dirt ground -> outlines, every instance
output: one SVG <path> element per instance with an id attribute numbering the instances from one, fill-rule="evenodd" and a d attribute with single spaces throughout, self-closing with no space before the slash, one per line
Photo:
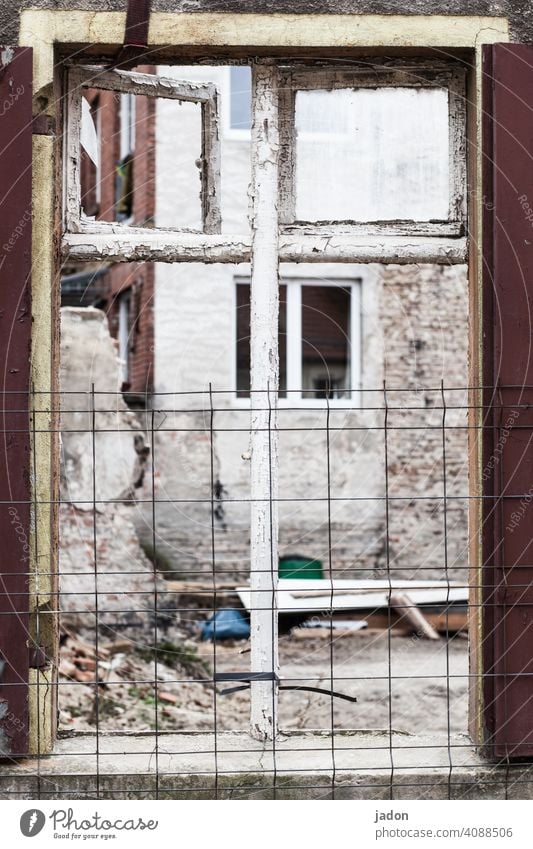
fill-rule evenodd
<path id="1" fill-rule="evenodd" d="M 299 690 L 281 690 L 279 697 L 279 724 L 281 729 L 330 729 L 332 722 L 336 729 L 392 729 L 402 732 L 448 732 L 465 734 L 467 727 L 468 675 L 468 641 L 459 636 L 432 642 L 415 636 L 392 636 L 386 631 L 374 633 L 360 632 L 334 640 L 332 677 L 329 640 L 312 635 L 297 639 L 289 634 L 280 637 L 280 673 L 283 686 L 317 686 L 357 697 L 357 703 Z M 220 691 L 238 684 L 218 684 L 216 693 L 210 681 L 215 663 L 217 672 L 249 670 L 249 642 L 211 644 L 187 636 L 161 641 L 156 663 L 154 651 L 139 638 L 111 643 L 102 638 L 98 667 L 101 683 L 96 694 L 94 644 L 87 633 L 82 653 L 73 638 L 63 644 L 59 691 L 60 727 L 65 730 L 95 730 L 96 724 L 104 730 L 214 730 L 215 722 L 218 730 L 247 729 L 250 693 L 246 690 L 224 695 Z M 157 692 L 152 682 L 157 678 Z"/>

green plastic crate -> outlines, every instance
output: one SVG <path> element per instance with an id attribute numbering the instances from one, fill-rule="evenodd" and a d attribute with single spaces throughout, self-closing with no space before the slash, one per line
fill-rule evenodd
<path id="1" fill-rule="evenodd" d="M 279 559 L 279 579 L 321 579 L 324 577 L 323 570 L 323 563 L 319 560 L 314 560 L 298 555 L 287 555 Z"/>

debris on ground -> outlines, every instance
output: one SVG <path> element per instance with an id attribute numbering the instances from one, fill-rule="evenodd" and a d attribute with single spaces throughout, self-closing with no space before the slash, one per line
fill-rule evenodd
<path id="1" fill-rule="evenodd" d="M 128 640 L 100 638 L 96 656 L 93 632 L 63 634 L 59 685 L 60 729 L 70 731 L 94 731 L 97 725 L 103 731 L 193 731 L 214 730 L 215 724 L 219 730 L 245 730 L 249 728 L 250 690 L 223 695 L 213 682 L 213 669 L 223 673 L 248 668 L 247 650 L 250 644 L 239 641 L 209 642 L 174 631 L 156 651 L 148 636 Z M 446 730 L 448 717 L 458 732 L 463 732 L 468 696 L 468 644 L 460 631 L 446 641 L 428 641 L 404 629 L 378 629 L 369 627 L 359 630 L 333 629 L 333 671 L 329 628 L 295 628 L 279 637 L 280 681 L 318 687 L 324 685 L 357 697 L 357 704 L 335 699 L 335 729 L 388 729 L 390 708 L 393 713 L 394 727 L 406 732 L 416 732 L 422 715 L 429 731 Z M 331 696 L 299 690 L 280 690 L 279 709 L 280 726 L 287 730 L 305 727 L 329 729 L 331 721 Z M 388 689 L 389 669 L 402 670 L 402 678 L 395 678 L 391 695 Z M 447 656 L 451 675 L 446 679 Z M 99 682 L 96 686 L 95 669 L 97 665 Z"/>

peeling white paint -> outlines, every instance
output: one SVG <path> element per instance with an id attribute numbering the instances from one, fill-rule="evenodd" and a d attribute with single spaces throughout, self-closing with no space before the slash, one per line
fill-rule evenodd
<path id="1" fill-rule="evenodd" d="M 94 221 L 95 232 L 68 233 L 63 236 L 62 248 L 64 256 L 73 261 L 96 261 L 100 259 L 129 262 L 133 261 L 225 263 L 250 262 L 252 242 L 248 235 L 229 236 L 123 227 Z M 324 263 L 333 261 L 347 263 L 384 263 L 405 264 L 420 263 L 453 265 L 465 263 L 467 252 L 466 238 L 455 238 L 382 236 L 378 239 L 371 237 L 349 235 L 332 237 L 305 235 L 282 235 L 279 239 L 279 258 L 281 262 L 301 262 Z"/>
<path id="2" fill-rule="evenodd" d="M 278 314 L 279 310 L 278 243 L 279 225 L 277 207 L 279 141 L 278 130 L 278 70 L 272 62 L 256 62 L 252 70 L 253 112 L 252 129 L 252 202 L 251 217 L 252 239 L 251 314 L 251 559 L 250 585 L 254 602 L 251 614 L 251 672 L 278 674 L 278 655 L 276 593 L 278 565 L 278 518 L 277 495 L 278 465 L 277 404 L 279 375 L 278 358 Z M 272 680 L 251 683 L 251 734 L 259 740 L 273 739 L 277 732 L 277 684 Z"/>

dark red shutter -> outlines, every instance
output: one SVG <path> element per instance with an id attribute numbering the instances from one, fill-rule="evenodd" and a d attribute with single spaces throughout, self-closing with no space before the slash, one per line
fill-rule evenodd
<path id="1" fill-rule="evenodd" d="M 0 756 L 23 754 L 28 750 L 28 691 L 29 657 L 28 635 L 29 609 L 28 584 L 30 550 L 30 411 L 29 407 L 31 316 L 31 273 L 32 53 L 29 48 L 0 48 L 0 356 L 1 380 L 0 505 Z"/>
<path id="2" fill-rule="evenodd" d="M 499 44 L 484 48 L 483 83 L 483 380 L 484 386 L 483 471 L 483 580 L 482 647 L 485 738 L 487 754 L 499 758 L 533 755 L 533 45 Z"/>

